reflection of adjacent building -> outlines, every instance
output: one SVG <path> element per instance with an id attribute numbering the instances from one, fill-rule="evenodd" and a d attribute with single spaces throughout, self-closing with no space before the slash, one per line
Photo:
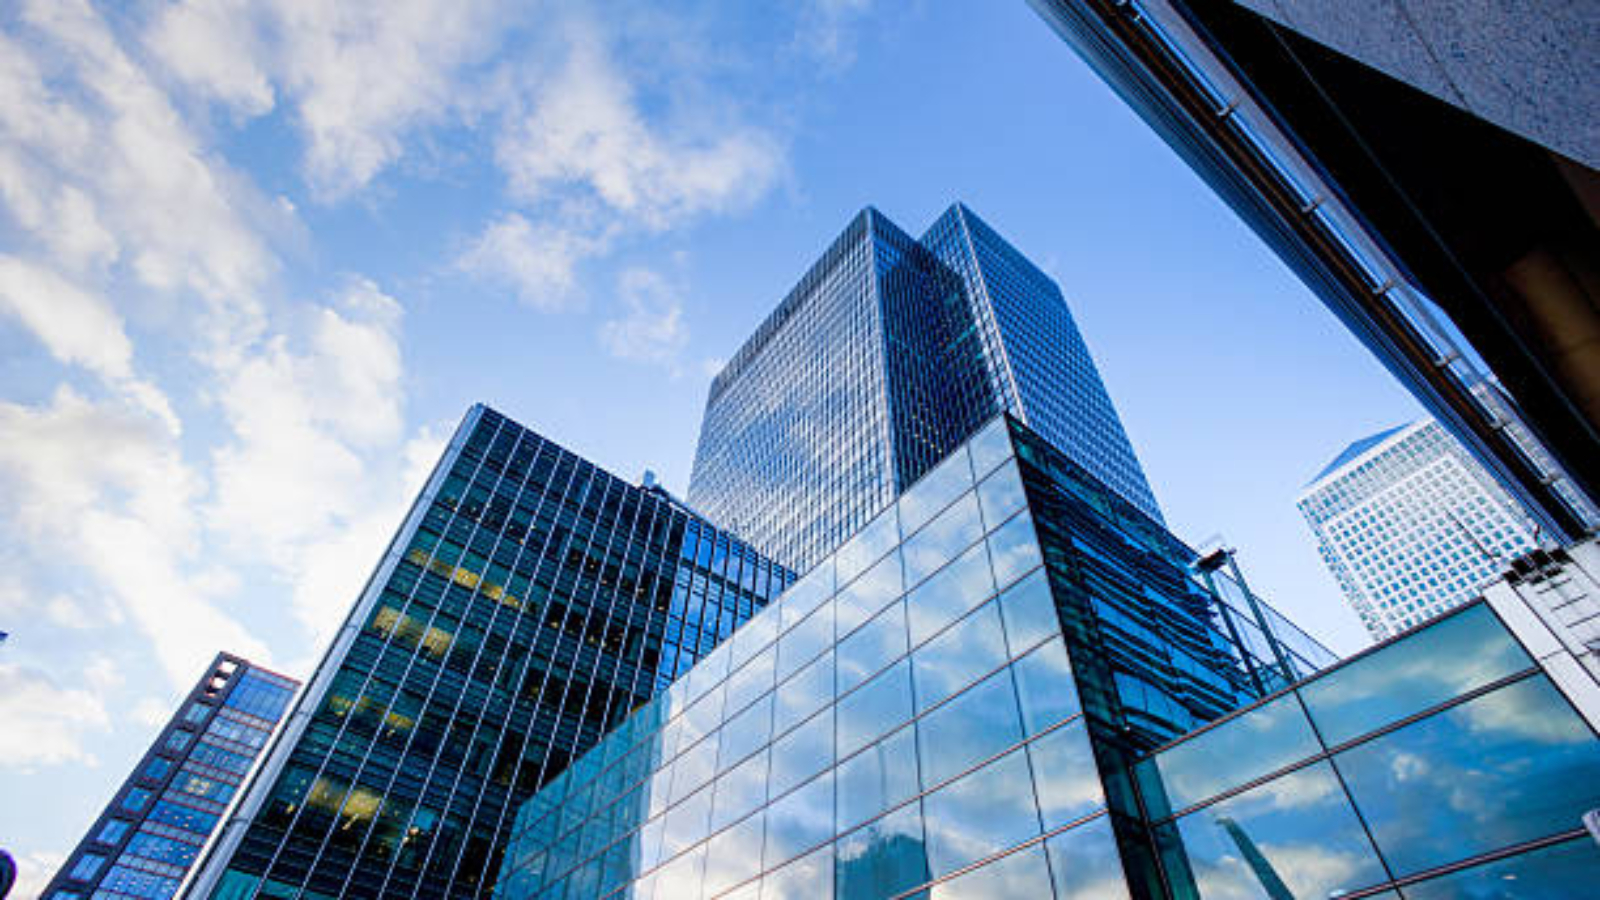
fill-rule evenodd
<path id="1" fill-rule="evenodd" d="M 1335 664 L 1249 592 L 1226 556 L 1203 559 L 1020 424 L 1002 419 L 982 430 L 647 706 L 525 805 L 498 881 L 496 900 L 609 897 L 805 898 L 934 895 L 1049 898 L 1376 897 L 1457 897 L 1514 880 L 1527 897 L 1582 897 L 1600 854 L 1583 834 L 1580 814 L 1600 802 L 1600 739 L 1573 706 L 1588 703 L 1530 632 L 1477 601 L 1357 657 Z"/>
<path id="2" fill-rule="evenodd" d="M 888 897 L 934 883 L 976 896 L 1113 897 L 1126 892 L 1118 842 L 1142 840 L 1127 771 L 1136 756 L 1270 693 L 1295 675 L 1314 672 L 1332 657 L 1253 598 L 1254 612 L 1212 591 L 1195 567 L 1198 555 L 1128 501 L 1014 420 L 999 418 L 938 465 L 689 673 L 534 797 L 522 812 L 499 879 L 496 898 L 637 896 Z"/>
<path id="3" fill-rule="evenodd" d="M 604 733 L 692 665 L 792 580 L 789 573 L 697 517 L 663 492 L 631 485 L 483 406 L 468 413 L 222 833 L 205 858 L 185 896 L 197 898 L 466 898 L 486 895 L 517 807 Z"/>
<path id="4" fill-rule="evenodd" d="M 224 652 L 215 658 L 131 774 L 43 892 L 44 898 L 170 898 L 209 839 L 300 684 Z"/>
<path id="5" fill-rule="evenodd" d="M 1437 422 L 1427 419 L 1374 434 L 1347 447 L 1306 486 L 1295 503 L 1316 536 L 1322 558 L 1374 639 L 1383 640 L 1476 596 L 1481 587 L 1501 574 L 1510 560 L 1538 546 L 1534 527 L 1493 479 Z"/>
<path id="6" fill-rule="evenodd" d="M 874 209 L 863 209 L 726 365 L 710 385 L 688 497 L 696 509 L 794 569 L 809 568 L 1000 410 L 1014 415 L 1159 522 L 1158 506 L 1061 291 L 1055 282 L 961 203 L 948 208 L 919 241 Z"/>
<path id="7" fill-rule="evenodd" d="M 1441 4 L 1409 0 L 1352 6 L 1291 0 L 1031 0 L 1033 6 L 1301 277 L 1557 542 L 1575 540 L 1597 528 L 1593 502 L 1600 493 L 1600 275 L 1598 165 L 1592 4 Z M 1509 396 L 1482 397 L 1477 388 L 1492 374 Z"/>

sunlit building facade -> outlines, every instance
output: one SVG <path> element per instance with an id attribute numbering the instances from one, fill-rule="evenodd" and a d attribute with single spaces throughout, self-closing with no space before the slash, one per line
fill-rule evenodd
<path id="1" fill-rule="evenodd" d="M 214 831 L 299 686 L 298 682 L 226 653 L 218 654 L 131 774 L 40 896 L 48 900 L 162 900 L 172 897 Z"/>
<path id="2" fill-rule="evenodd" d="M 871 207 L 861 212 L 717 376 L 710 387 L 688 495 L 691 506 L 796 570 L 809 568 L 999 411 L 1023 421 L 1158 522 L 1160 513 L 1090 355 L 1056 284 L 961 204 L 948 210 L 919 242 Z"/>
<path id="3" fill-rule="evenodd" d="M 1196 574 L 1197 555 L 1133 505 L 1012 419 L 1000 416 L 946 458 L 719 648 L 523 806 L 497 887 L 497 900 L 684 897 L 795 898 L 920 896 L 1113 898 L 1127 895 L 1122 858 L 1154 859 L 1134 798 L 1133 763 L 1139 756 L 1265 696 L 1332 661 L 1332 655 L 1278 617 L 1267 619 L 1231 605 Z"/>
<path id="4" fill-rule="evenodd" d="M 470 898 L 486 896 L 517 806 L 636 708 L 684 672 L 792 581 L 790 574 L 690 513 L 663 491 L 630 484 L 482 405 L 469 411 L 193 882 L 185 896 L 210 900 L 368 898 Z"/>
<path id="5" fill-rule="evenodd" d="M 1531 524 L 1500 486 L 1455 439 L 1431 418 L 1378 433 L 1351 444 L 1307 485 L 1295 502 L 1317 539 L 1319 553 L 1369 632 L 1381 641 L 1476 596 L 1483 586 L 1499 576 L 1512 559 L 1538 546 Z"/>

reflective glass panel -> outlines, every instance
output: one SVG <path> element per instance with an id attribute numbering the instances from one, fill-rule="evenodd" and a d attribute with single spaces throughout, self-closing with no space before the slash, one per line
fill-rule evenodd
<path id="1" fill-rule="evenodd" d="M 930 876 L 925 844 L 920 804 L 914 802 L 839 839 L 836 843 L 836 900 L 863 900 L 892 897 L 926 882 Z M 842 800 L 849 789 L 841 782 L 838 789 Z"/>
<path id="2" fill-rule="evenodd" d="M 994 584 L 985 549 L 981 544 L 970 549 L 952 564 L 912 591 L 907 596 L 908 615 L 913 646 L 919 644 L 991 596 Z"/>
<path id="3" fill-rule="evenodd" d="M 909 719 L 912 713 L 912 697 L 908 662 L 903 660 L 881 673 L 849 695 L 840 699 L 837 704 L 838 726 L 838 749 L 841 756 L 847 755 Z"/>
<path id="4" fill-rule="evenodd" d="M 663 856 L 669 857 L 704 838 L 708 832 L 711 807 L 712 790 L 703 789 L 667 811 L 663 832 Z"/>
<path id="5" fill-rule="evenodd" d="M 874 520 L 843 545 L 836 555 L 838 582 L 842 585 L 848 584 L 871 565 L 899 543 L 900 537 L 897 511 L 895 505 L 891 505 Z"/>
<path id="6" fill-rule="evenodd" d="M 1596 886 L 1596 873 L 1600 871 L 1600 847 L 1587 837 L 1580 838 L 1459 871 L 1405 887 L 1406 900 L 1519 900 L 1523 898 L 1540 898 L 1544 900 L 1591 900 Z"/>
<path id="7" fill-rule="evenodd" d="M 1022 735 L 1010 673 L 1003 670 L 918 720 L 920 755 L 925 786 L 930 787 L 1019 742 Z"/>
<path id="8" fill-rule="evenodd" d="M 976 497 L 968 493 L 903 544 L 902 553 L 907 584 L 916 584 L 947 563 L 980 538 L 983 532 Z"/>
<path id="9" fill-rule="evenodd" d="M 787 590 L 781 598 L 782 629 L 787 630 L 832 596 L 834 591 L 834 558 L 829 556 Z"/>
<path id="10" fill-rule="evenodd" d="M 1015 461 L 1011 461 L 990 475 L 979 485 L 977 492 L 986 528 L 993 529 L 1026 504 L 1026 499 Z"/>
<path id="11" fill-rule="evenodd" d="M 779 651 L 777 677 L 781 682 L 834 643 L 833 606 L 829 603 L 821 606 L 809 617 L 781 636 L 778 642 Z"/>
<path id="12" fill-rule="evenodd" d="M 1398 875 L 1408 874 L 1574 827 L 1585 811 L 1600 807 L 1600 744 L 1544 675 L 1515 683 L 1342 752 L 1333 758 L 1383 854 Z"/>
<path id="13" fill-rule="evenodd" d="M 976 869 L 934 886 L 931 891 L 931 900 L 1013 900 L 1017 898 L 1047 898 L 1051 896 L 1050 875 L 1043 848 L 1036 845 L 1008 855 Z"/>
<path id="14" fill-rule="evenodd" d="M 1290 693 L 1226 721 L 1139 764 L 1142 778 L 1152 762 L 1159 773 L 1159 786 L 1148 780 L 1146 794 L 1152 805 L 1151 813 L 1158 818 L 1320 752 L 1320 748 L 1296 696 Z M 1165 809 L 1159 802 L 1163 790 L 1166 798 Z"/>
<path id="15" fill-rule="evenodd" d="M 860 752 L 838 766 L 838 830 L 842 832 L 919 792 L 919 785 L 914 726 L 909 726 Z"/>
<path id="16" fill-rule="evenodd" d="M 1060 634 L 1060 623 L 1045 571 L 1041 569 L 1012 586 L 1002 593 L 1000 600 L 1010 652 L 1015 655 L 1021 653 L 1047 637 Z"/>
<path id="17" fill-rule="evenodd" d="M 705 886 L 706 895 L 711 896 L 759 874 L 762 860 L 765 818 L 764 812 L 745 819 L 733 827 L 715 835 L 707 844 Z"/>
<path id="18" fill-rule="evenodd" d="M 769 796 L 775 797 L 822 769 L 832 765 L 834 758 L 834 714 L 831 708 L 815 716 L 776 742 L 772 748 L 771 775 L 769 785 Z"/>
<path id="19" fill-rule="evenodd" d="M 726 826 L 763 804 L 767 800 L 768 753 L 762 752 L 751 757 L 721 776 L 715 783 L 714 808 L 711 828 L 716 830 Z"/>
<path id="20" fill-rule="evenodd" d="M 773 687 L 776 656 L 776 646 L 769 646 L 746 665 L 731 676 L 726 689 L 726 707 L 729 712 L 736 712 L 744 708 L 750 702 Z"/>
<path id="21" fill-rule="evenodd" d="M 777 637 L 780 620 L 779 610 L 770 608 L 758 613 L 737 629 L 729 640 L 732 665 L 736 667 L 742 664 L 771 643 Z"/>
<path id="22" fill-rule="evenodd" d="M 842 694 L 850 690 L 893 660 L 904 655 L 907 649 L 907 628 L 903 602 L 895 602 L 879 614 L 870 622 L 839 642 L 836 649 L 837 693 Z"/>
<path id="23" fill-rule="evenodd" d="M 1031 736 L 1062 720 L 1079 713 L 1081 709 L 1064 643 L 1058 638 L 1037 648 L 1012 665 L 1026 734 Z"/>
<path id="24" fill-rule="evenodd" d="M 974 473 L 980 478 L 1004 461 L 1012 457 L 1013 452 L 1008 429 L 1002 417 L 997 417 L 979 431 L 968 443 L 968 448 Z"/>
<path id="25" fill-rule="evenodd" d="M 681 718 L 681 725 L 679 730 L 680 748 L 686 748 L 714 730 L 721 723 L 725 690 L 720 687 L 705 695 L 691 706 Z"/>
<path id="26" fill-rule="evenodd" d="M 716 764 L 720 734 L 713 734 L 679 756 L 673 765 L 673 777 L 672 802 L 677 802 L 709 781 L 716 772 Z"/>
<path id="27" fill-rule="evenodd" d="M 972 474 L 967 452 L 964 446 L 928 473 L 899 498 L 899 505 L 902 534 L 909 535 L 916 531 L 972 485 Z"/>
<path id="28" fill-rule="evenodd" d="M 975 611 L 919 648 L 912 658 L 918 711 L 926 710 L 1005 663 L 1007 657 L 998 605 L 991 602 Z"/>
<path id="29" fill-rule="evenodd" d="M 1031 519 L 1026 513 L 1021 513 L 992 533 L 988 540 L 996 585 L 1003 587 L 1041 564 L 1042 558 L 1036 539 Z"/>
<path id="30" fill-rule="evenodd" d="M 902 591 L 902 579 L 900 555 L 898 550 L 882 559 L 864 574 L 840 592 L 836 605 L 837 634 L 847 634 L 871 617 L 889 602 L 899 597 Z"/>
<path id="31" fill-rule="evenodd" d="M 1385 872 L 1330 767 L 1321 761 L 1194 812 L 1157 829 L 1164 866 L 1180 897 L 1335 897 L 1385 881 Z"/>
<path id="32" fill-rule="evenodd" d="M 668 863 L 656 874 L 655 896 L 659 898 L 687 898 L 700 896 L 703 884 L 705 845 L 703 844 Z"/>
<path id="33" fill-rule="evenodd" d="M 771 737 L 772 709 L 772 698 L 769 694 L 734 716 L 724 725 L 720 742 L 719 770 L 724 770 L 744 759 L 756 750 L 766 745 Z"/>
<path id="34" fill-rule="evenodd" d="M 831 702 L 834 683 L 834 656 L 830 651 L 810 664 L 794 677 L 780 685 L 776 692 L 774 727 L 774 734 L 781 734 L 824 705 Z"/>
<path id="35" fill-rule="evenodd" d="M 1500 623 L 1490 607 L 1483 602 L 1343 666 L 1303 686 L 1299 691 L 1325 742 L 1336 745 L 1498 679 L 1533 666 L 1533 662 Z"/>
<path id="36" fill-rule="evenodd" d="M 1129 895 L 1115 840 L 1108 816 L 1101 816 L 1045 841 L 1058 900 L 1127 900 Z"/>
<path id="37" fill-rule="evenodd" d="M 1104 794 L 1084 723 L 1081 719 L 1032 741 L 1027 747 L 1034 774 L 1043 827 L 1048 830 L 1081 818 L 1104 806 Z"/>
<path id="38" fill-rule="evenodd" d="M 923 801 L 929 856 L 935 878 L 982 858 L 1037 835 L 1039 828 L 1031 779 L 1025 754 L 1020 749 L 925 797 Z"/>
<path id="39" fill-rule="evenodd" d="M 816 900 L 819 885 L 827 885 L 833 882 L 833 847 L 822 848 L 765 876 L 762 882 L 760 900 Z M 665 900 L 658 896 L 657 900 Z"/>
<path id="40" fill-rule="evenodd" d="M 767 833 L 763 858 L 763 867 L 770 868 L 829 839 L 833 834 L 834 800 L 834 780 L 832 772 L 827 772 L 773 803 L 769 809 L 767 817 Z"/>

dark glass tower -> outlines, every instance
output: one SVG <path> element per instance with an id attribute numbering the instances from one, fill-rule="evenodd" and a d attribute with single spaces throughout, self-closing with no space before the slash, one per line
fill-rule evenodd
<path id="1" fill-rule="evenodd" d="M 187 895 L 199 898 L 465 898 L 486 896 L 517 804 L 785 588 L 791 575 L 700 520 L 663 491 L 628 484 L 482 405 L 468 413 L 217 843 L 210 850 Z"/>
<path id="2" fill-rule="evenodd" d="M 998 411 L 1007 411 L 1033 427 L 1153 518 L 1160 519 L 1154 498 L 1058 287 L 963 205 L 948 210 L 920 243 L 871 207 L 860 213 L 716 378 L 710 387 L 688 498 L 698 510 L 793 568 L 805 569 L 849 535 Z"/>
<path id="3" fill-rule="evenodd" d="M 216 657 L 132 773 L 41 895 L 50 900 L 141 898 L 160 900 L 171 897 L 217 826 L 225 810 L 300 684 L 223 652 Z"/>

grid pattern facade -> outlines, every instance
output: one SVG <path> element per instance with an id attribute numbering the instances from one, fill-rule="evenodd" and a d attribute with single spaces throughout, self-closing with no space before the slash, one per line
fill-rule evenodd
<path id="1" fill-rule="evenodd" d="M 1161 512 L 1092 357 L 1058 285 L 967 207 L 956 203 L 932 225 L 921 240 L 963 283 L 994 404 L 1016 417 L 1159 523 Z"/>
<path id="2" fill-rule="evenodd" d="M 690 514 L 664 493 L 631 485 L 481 405 L 469 413 L 398 534 L 192 890 L 192 895 L 225 900 L 252 898 L 462 898 L 487 896 L 515 806 L 725 637 L 791 581 L 789 573 Z"/>
<path id="3" fill-rule="evenodd" d="M 1407 426 L 1370 445 L 1360 441 L 1308 486 L 1296 503 L 1317 538 L 1319 553 L 1371 634 L 1380 641 L 1474 597 L 1482 586 L 1498 577 L 1513 558 L 1538 546 L 1531 526 L 1503 490 L 1436 421 L 1429 419 Z"/>
<path id="4" fill-rule="evenodd" d="M 1159 554 L 1194 555 L 1108 489 L 1085 477 L 1079 494 L 1061 490 L 1039 503 L 1031 439 L 1001 417 L 952 454 L 690 672 L 524 805 L 498 882 L 496 898 L 793 898 L 910 896 L 1111 898 L 1127 895 L 1102 772 L 1115 761 L 1093 745 L 1099 721 L 1117 718 L 1117 687 L 1084 680 L 1073 631 L 1096 617 L 1084 604 L 1117 592 L 1134 559 Z M 1166 684 L 1174 700 L 1212 681 L 1223 685 L 1207 707 L 1218 716 L 1264 695 L 1251 681 L 1246 648 L 1214 644 L 1213 610 L 1192 580 L 1180 587 L 1156 578 L 1143 591 L 1162 594 L 1189 626 L 1160 636 L 1106 616 L 1102 631 L 1153 660 L 1172 662 L 1183 648 L 1212 647 L 1187 679 L 1173 666 Z M 1041 519 L 1109 500 L 1119 504 L 1111 527 L 1141 530 L 1122 547 L 1057 544 L 1064 532 L 1043 528 Z"/>
<path id="5" fill-rule="evenodd" d="M 1083 341 L 1056 285 L 962 206 L 955 206 L 918 242 L 873 209 L 863 211 L 714 380 L 710 389 L 688 496 L 698 510 L 797 570 L 807 570 L 994 415 L 1005 409 L 1030 424 L 1159 522 L 1159 511 Z"/>
<path id="6" fill-rule="evenodd" d="M 111 803 L 42 894 L 50 900 L 164 900 L 173 896 L 287 707 L 300 683 L 220 653 Z"/>
<path id="7" fill-rule="evenodd" d="M 800 570 L 865 522 L 894 496 L 894 462 L 876 256 L 872 231 L 880 215 L 869 209 L 860 213 L 715 380 L 710 389 L 690 483 L 689 502 L 714 522 L 741 535 L 783 564 Z"/>
<path id="8" fill-rule="evenodd" d="M 1600 805 L 1600 739 L 1487 605 L 1478 601 L 1161 750 L 1137 765 L 1158 857 L 1163 895 L 1180 898 L 1315 897 L 1451 900 L 1470 898 L 1578 898 L 1592 895 L 1600 850 L 1581 825 L 1583 812 Z"/>

